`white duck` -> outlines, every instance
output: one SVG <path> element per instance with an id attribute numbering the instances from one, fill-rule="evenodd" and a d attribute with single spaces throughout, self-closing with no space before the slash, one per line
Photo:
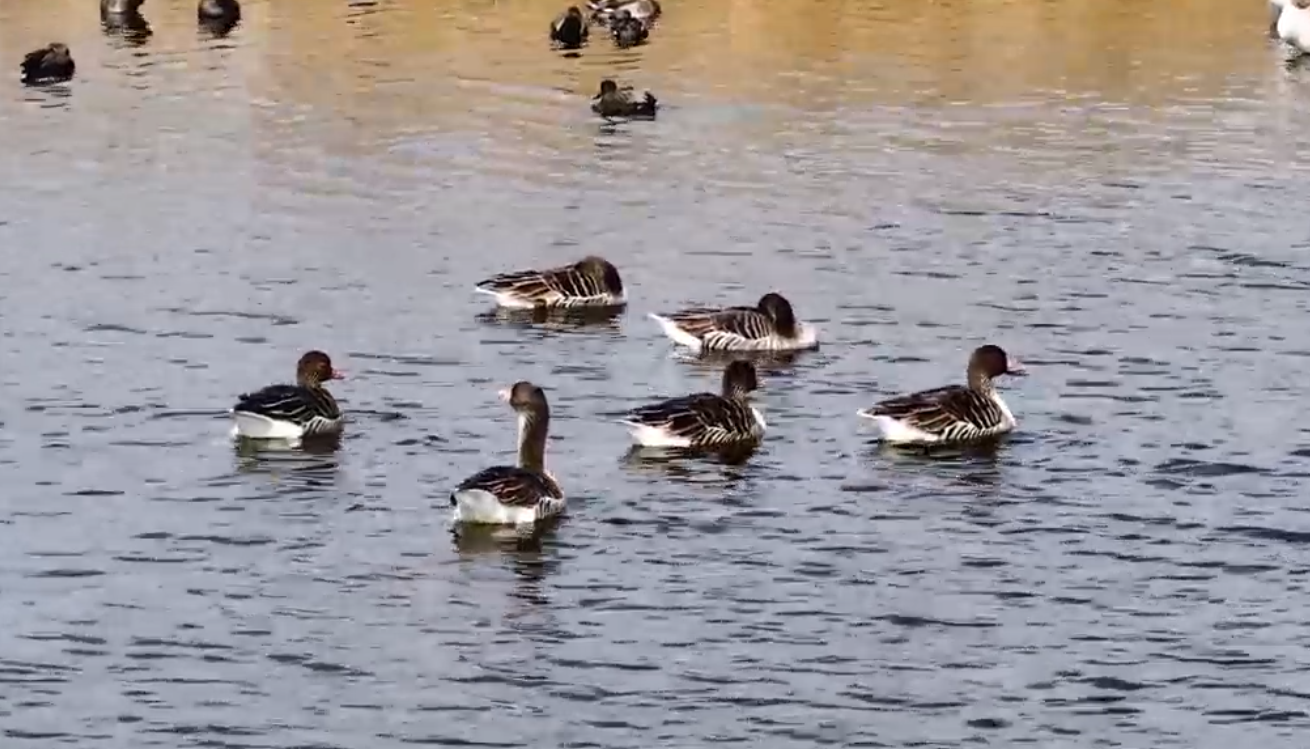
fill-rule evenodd
<path id="1" fill-rule="evenodd" d="M 550 414 L 547 400 L 542 389 L 526 381 L 520 381 L 511 388 L 501 391 L 500 398 L 509 403 L 518 415 L 518 466 L 494 466 L 481 471 L 460 483 L 451 494 L 452 518 L 455 524 L 532 526 L 537 522 L 558 516 L 565 508 L 565 497 L 557 481 L 546 469 L 544 459 Z"/>
<path id="2" fill-rule="evenodd" d="M 789 302 L 779 293 L 769 293 L 761 297 L 756 307 L 694 308 L 666 314 L 650 314 L 670 339 L 697 352 L 714 351 L 789 351 L 818 348 L 817 330 L 811 325 L 798 321 Z"/>
<path id="3" fill-rule="evenodd" d="M 877 425 L 884 441 L 889 443 L 922 445 L 963 443 L 995 437 L 1012 431 L 1017 425 L 1015 417 L 995 389 L 993 378 L 1006 374 L 1021 375 L 1026 373 L 1018 361 L 1009 357 L 1002 348 L 991 344 L 978 347 L 970 357 L 968 368 L 968 386 L 953 385 L 889 399 L 857 413 L 861 416 L 872 419 Z"/>
<path id="4" fill-rule="evenodd" d="M 722 393 L 699 393 L 667 400 L 636 409 L 622 421 L 630 427 L 634 442 L 649 447 L 712 448 L 759 441 L 765 432 L 766 424 L 760 412 L 749 404 L 748 395 L 759 387 L 755 367 L 747 361 L 733 361 L 725 368 L 722 378 Z"/>
<path id="5" fill-rule="evenodd" d="M 272 385 L 251 393 L 241 395 L 231 411 L 234 421 L 232 436 L 250 439 L 273 440 L 296 440 L 304 437 L 339 434 L 343 427 L 343 417 L 336 401 L 323 385 L 326 380 L 345 378 L 343 373 L 333 368 L 329 355 L 315 349 L 304 354 L 297 364 L 297 385 Z"/>

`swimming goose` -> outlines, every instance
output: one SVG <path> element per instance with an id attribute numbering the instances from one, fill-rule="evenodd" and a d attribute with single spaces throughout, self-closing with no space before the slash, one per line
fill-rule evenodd
<path id="1" fill-rule="evenodd" d="M 613 80 L 606 79 L 601 82 L 599 92 L 593 97 L 592 110 L 603 117 L 655 117 L 659 101 L 649 92 L 645 93 L 644 99 L 637 101 L 630 97 L 628 90 L 621 90 Z"/>
<path id="2" fill-rule="evenodd" d="M 1278 38 L 1277 25 L 1283 7 L 1287 4 L 1287 0 L 1268 0 L 1269 22 L 1269 35 L 1274 38 Z"/>
<path id="3" fill-rule="evenodd" d="M 1286 0 L 1277 21 L 1276 28 L 1277 36 L 1298 56 L 1310 52 L 1310 0 Z"/>
<path id="4" fill-rule="evenodd" d="M 757 441 L 762 437 L 767 426 L 761 414 L 747 400 L 749 394 L 759 387 L 754 365 L 744 361 L 734 361 L 725 368 L 722 378 L 722 394 L 704 392 L 667 400 L 635 409 L 622 422 L 631 427 L 632 437 L 637 444 L 649 447 L 710 448 Z"/>
<path id="5" fill-rule="evenodd" d="M 576 6 L 570 6 L 566 11 L 558 16 L 551 24 L 550 33 L 550 39 L 564 49 L 577 49 L 588 40 L 589 27 L 580 9 Z"/>
<path id="6" fill-rule="evenodd" d="M 334 369 L 328 355 L 316 350 L 305 353 L 297 364 L 297 385 L 273 385 L 251 393 L 241 395 L 231 412 L 235 423 L 232 436 L 252 439 L 295 440 L 302 437 L 337 434 L 342 430 L 343 420 L 338 404 L 322 383 L 331 379 L 343 379 L 343 373 Z"/>
<path id="7" fill-rule="evenodd" d="M 613 18 L 621 11 L 627 11 L 628 15 L 647 25 L 660 16 L 662 9 L 658 0 L 589 0 L 588 5 L 595 18 L 602 21 Z"/>
<path id="8" fill-rule="evenodd" d="M 595 256 L 589 256 L 571 265 L 541 270 L 527 270 L 504 273 L 479 282 L 475 287 L 476 291 L 494 296 L 499 306 L 514 309 L 601 307 L 618 307 L 626 304 L 625 291 L 618 271 L 610 262 Z"/>
<path id="9" fill-rule="evenodd" d="M 1026 373 L 1018 361 L 1008 356 L 1002 348 L 991 344 L 978 347 L 968 360 L 968 386 L 953 385 L 889 399 L 857 413 L 861 416 L 875 420 L 885 442 L 903 444 L 943 444 L 968 442 L 1001 435 L 1012 431 L 1017 425 L 1016 419 L 994 387 L 993 379 L 1002 375 L 1022 375 Z"/>
<path id="10" fill-rule="evenodd" d="M 624 8 L 616 12 L 610 23 L 610 33 L 616 45 L 621 48 L 626 48 L 639 44 L 648 38 L 649 30 L 646 24 L 631 15 L 628 9 Z"/>
<path id="11" fill-rule="evenodd" d="M 778 293 L 769 293 L 761 297 L 756 307 L 693 308 L 665 315 L 650 313 L 650 317 L 660 325 L 667 336 L 677 343 L 688 347 L 697 352 L 712 351 L 784 351 L 818 348 L 817 330 L 811 325 L 797 321 L 790 303 Z"/>
<path id="12" fill-rule="evenodd" d="M 241 21 L 241 7 L 238 0 L 198 0 L 197 7 L 197 22 L 214 34 L 223 35 L 231 31 Z"/>
<path id="13" fill-rule="evenodd" d="M 75 63 L 66 44 L 52 43 L 45 47 L 26 54 L 21 65 L 22 81 L 25 85 L 33 85 L 69 81 L 75 74 Z"/>
<path id="14" fill-rule="evenodd" d="M 546 396 L 541 388 L 526 381 L 520 381 L 511 388 L 500 392 L 501 399 L 509 403 L 518 416 L 518 466 L 496 466 L 482 470 L 457 486 L 450 498 L 454 523 L 526 526 L 558 515 L 565 509 L 565 497 L 555 478 L 546 470 L 544 459 L 550 414 Z"/>

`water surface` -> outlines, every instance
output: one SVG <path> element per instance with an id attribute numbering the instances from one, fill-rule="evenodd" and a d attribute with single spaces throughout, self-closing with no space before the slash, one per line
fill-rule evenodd
<path id="1" fill-rule="evenodd" d="M 91 4 L 8 0 L 0 6 L 0 47 L 7 61 L 52 38 L 69 42 L 80 68 L 72 84 L 37 90 L 0 85 L 0 394 L 0 729 L 13 745 L 382 748 L 414 744 L 512 747 L 897 746 L 1187 747 L 1294 746 L 1307 720 L 1304 481 L 1310 452 L 1302 390 L 1310 374 L 1305 152 L 1310 72 L 1284 67 L 1258 2 L 739 2 L 667 7 L 649 45 L 619 52 L 601 38 L 575 58 L 546 49 L 545 26 L 560 8 L 540 2 L 246 2 L 246 23 L 224 39 L 197 33 L 189 0 L 149 0 L 149 38 L 104 34 Z M 716 387 L 721 367 L 677 358 L 644 314 L 688 303 L 748 303 L 777 288 L 825 332 L 822 350 L 766 369 L 758 400 L 772 431 L 745 464 L 631 457 L 613 415 L 653 397 Z M 513 422 L 495 391 L 522 377 L 544 384 L 555 407 L 549 461 L 571 497 L 570 518 L 535 549 L 450 540 L 446 495 L 463 476 L 513 456 Z M 1032 375 L 1005 388 L 1022 430 L 998 450 L 932 460 L 880 451 L 853 413 L 882 396 L 959 380 L 969 349 L 998 342 L 1027 363 Z M 290 376 L 297 355 L 311 346 L 328 350 L 351 378 L 333 386 L 354 419 L 338 451 L 262 455 L 233 449 L 222 414 L 239 392 Z M 631 287 L 632 308 L 612 324 L 584 328 L 514 324 L 487 317 L 470 284 L 501 269 L 568 262 L 593 251 L 618 263 Z M 604 76 L 653 90 L 667 106 L 656 122 L 598 123 L 586 103 Z"/>

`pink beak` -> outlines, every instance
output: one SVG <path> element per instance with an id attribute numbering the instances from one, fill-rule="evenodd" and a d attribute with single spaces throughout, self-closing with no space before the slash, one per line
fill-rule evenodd
<path id="1" fill-rule="evenodd" d="M 333 379 L 340 380 L 346 379 L 346 374 L 344 371 L 337 369 L 333 369 L 329 378 L 329 379 Z"/>
<path id="2" fill-rule="evenodd" d="M 502 401 L 507 402 L 511 401 L 512 393 L 511 389 L 507 388 L 498 391 L 498 396 Z"/>
<path id="3" fill-rule="evenodd" d="M 1015 358 L 1009 357 L 1007 363 L 1007 374 L 1014 376 L 1027 376 L 1027 369 Z"/>

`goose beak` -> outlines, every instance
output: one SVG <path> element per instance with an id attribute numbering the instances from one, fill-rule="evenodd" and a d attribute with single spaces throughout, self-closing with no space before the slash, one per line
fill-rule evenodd
<path id="1" fill-rule="evenodd" d="M 1011 357 L 1008 359 L 1007 366 L 1007 374 L 1013 376 L 1027 376 L 1027 369 L 1018 360 Z"/>
<path id="2" fill-rule="evenodd" d="M 498 396 L 501 400 L 508 403 L 511 399 L 512 392 L 510 388 L 506 388 L 498 391 Z"/>
<path id="3" fill-rule="evenodd" d="M 334 368 L 329 378 L 329 379 L 342 380 L 346 379 L 346 373 L 342 370 Z"/>

